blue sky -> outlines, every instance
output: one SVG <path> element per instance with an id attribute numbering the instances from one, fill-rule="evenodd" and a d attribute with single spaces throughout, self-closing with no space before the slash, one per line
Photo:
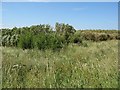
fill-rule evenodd
<path id="1" fill-rule="evenodd" d="M 118 3 L 116 2 L 73 2 L 70 3 L 66 2 L 27 2 L 2 2 L 2 20 L 3 28 L 11 28 L 16 26 L 17 27 L 28 26 L 40 24 L 49 24 L 53 26 L 57 22 L 63 23 L 67 23 L 74 26 L 77 29 L 118 29 Z"/>
<path id="2" fill-rule="evenodd" d="M 3 2 L 118 2 L 120 0 L 0 0 Z"/>

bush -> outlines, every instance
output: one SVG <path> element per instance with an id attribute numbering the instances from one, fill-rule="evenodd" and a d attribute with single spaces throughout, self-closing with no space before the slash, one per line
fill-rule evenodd
<path id="1" fill-rule="evenodd" d="M 21 35 L 19 40 L 18 47 L 22 48 L 23 49 L 30 49 L 34 48 L 33 36 L 32 33 L 28 32 L 25 34 Z"/>
<path id="2" fill-rule="evenodd" d="M 116 38 L 118 40 L 120 40 L 120 35 L 116 35 L 115 39 Z"/>
<path id="3" fill-rule="evenodd" d="M 60 36 L 56 35 L 54 35 L 56 36 L 52 38 L 52 43 L 53 41 L 52 45 L 51 49 L 52 47 L 52 50 L 58 50 L 62 48 L 63 46 L 63 41 Z"/>
<path id="4" fill-rule="evenodd" d="M 6 46 L 10 46 L 10 42 L 11 36 L 9 34 L 6 39 Z"/>
<path id="5" fill-rule="evenodd" d="M 108 38 L 107 34 L 100 34 L 98 38 L 99 41 L 106 41 Z"/>
<path id="6" fill-rule="evenodd" d="M 3 35 L 5 36 L 2 36 L 2 46 L 6 46 L 7 42 L 7 35 Z"/>
<path id="7" fill-rule="evenodd" d="M 70 43 L 81 44 L 83 40 L 99 41 L 103 41 L 115 39 L 120 40 L 120 35 L 116 35 L 120 32 L 113 30 L 114 31 L 106 30 L 82 30 L 76 31 L 71 25 L 62 23 L 56 23 L 55 28 L 56 31 L 54 31 L 52 27 L 49 25 L 44 25 L 46 24 L 40 25 L 42 24 L 29 27 L 18 28 L 14 27 L 13 29 L 2 29 L 2 35 L 1 40 L 2 38 L 2 46 L 17 46 L 24 49 L 28 49 L 37 48 L 41 50 L 50 49 L 54 50 L 58 50 L 64 47 Z"/>
<path id="8" fill-rule="evenodd" d="M 81 44 L 82 42 L 82 38 L 78 35 L 74 34 L 71 38 L 71 43 Z"/>
<path id="9" fill-rule="evenodd" d="M 114 39 L 113 35 L 109 34 L 107 34 L 108 41 L 109 40 L 110 40 Z"/>
<path id="10" fill-rule="evenodd" d="M 85 32 L 87 33 L 83 33 L 82 38 L 86 40 L 96 41 L 96 37 L 94 33 L 93 33 Z"/>
<path id="11" fill-rule="evenodd" d="M 63 43 L 61 38 L 56 34 L 46 34 L 42 33 L 38 36 L 37 37 L 37 41 L 36 42 L 38 49 L 42 50 L 49 49 L 55 50 L 59 49 L 63 47 Z"/>
<path id="12" fill-rule="evenodd" d="M 10 40 L 11 46 L 15 46 L 16 47 L 18 43 L 18 35 L 14 35 L 10 37 L 12 38 Z"/>
<path id="13" fill-rule="evenodd" d="M 36 45 L 39 50 L 42 50 L 46 49 L 47 45 L 46 47 L 47 43 L 46 37 L 44 33 L 39 34 L 41 35 L 37 35 L 36 40 Z"/>
<path id="14" fill-rule="evenodd" d="M 93 33 L 87 32 L 82 34 L 82 39 L 86 40 L 97 41 L 103 41 L 110 40 L 114 39 L 114 35 L 103 33 Z"/>
<path id="15" fill-rule="evenodd" d="M 70 26 L 72 25 L 61 23 L 56 23 L 55 28 L 57 33 L 63 36 L 66 43 L 67 44 L 71 43 L 70 42 L 70 39 L 72 35 L 75 35 L 73 34 L 77 31 L 73 28 L 75 27 Z"/>

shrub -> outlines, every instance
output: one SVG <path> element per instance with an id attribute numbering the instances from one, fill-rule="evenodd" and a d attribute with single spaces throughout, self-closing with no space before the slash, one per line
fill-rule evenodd
<path id="1" fill-rule="evenodd" d="M 82 34 L 82 38 L 86 40 L 96 41 L 96 37 L 94 33 L 87 32 Z"/>
<path id="2" fill-rule="evenodd" d="M 15 46 L 16 47 L 18 43 L 18 35 L 14 35 L 10 37 L 12 38 L 10 40 L 11 46 Z"/>
<path id="3" fill-rule="evenodd" d="M 7 42 L 7 35 L 3 35 L 5 36 L 2 36 L 2 46 L 6 46 Z"/>
<path id="4" fill-rule="evenodd" d="M 9 34 L 6 39 L 6 46 L 10 46 L 10 42 L 11 36 Z"/>
<path id="5" fill-rule="evenodd" d="M 33 36 L 32 33 L 28 32 L 26 32 L 26 33 L 20 36 L 18 47 L 22 48 L 23 49 L 30 49 L 34 48 Z"/>
<path id="6" fill-rule="evenodd" d="M 44 50 L 48 48 L 48 44 L 47 35 L 44 34 L 46 33 L 39 33 L 41 34 L 37 35 L 36 41 L 36 45 L 39 50 Z"/>
<path id="7" fill-rule="evenodd" d="M 60 23 L 56 23 L 55 28 L 57 33 L 63 36 L 66 43 L 67 44 L 71 43 L 70 42 L 70 37 L 77 31 L 73 28 L 75 27 L 70 26 L 72 25 L 62 23 L 58 24 Z"/>
<path id="8" fill-rule="evenodd" d="M 103 41 L 115 39 L 120 40 L 120 35 L 117 35 L 119 32 L 115 30 L 111 31 L 112 30 L 82 30 L 76 31 L 71 25 L 62 23 L 56 23 L 55 28 L 56 31 L 55 32 L 51 26 L 47 24 L 48 25 L 42 24 L 44 25 L 37 25 L 29 27 L 25 27 L 19 28 L 14 27 L 13 29 L 2 29 L 2 37 L 1 35 L 2 46 L 16 46 L 20 47 L 24 49 L 28 49 L 37 48 L 41 50 L 49 49 L 56 50 L 64 47 L 70 43 L 74 43 L 78 44 L 82 43 L 83 40 L 99 41 Z"/>
<path id="9" fill-rule="evenodd" d="M 49 34 L 42 33 L 36 37 L 36 45 L 39 50 L 43 50 L 48 49 L 57 50 L 63 47 L 63 42 L 61 38 L 56 34 L 52 33 L 51 34 L 47 33 Z"/>
<path id="10" fill-rule="evenodd" d="M 120 35 L 116 35 L 115 39 L 116 38 L 118 40 L 120 40 Z"/>
<path id="11" fill-rule="evenodd" d="M 107 34 L 107 36 L 108 40 L 112 40 L 114 38 L 113 35 L 109 34 Z"/>
<path id="12" fill-rule="evenodd" d="M 108 38 L 107 34 L 100 34 L 98 38 L 99 41 L 106 41 Z"/>
<path id="13" fill-rule="evenodd" d="M 56 37 L 51 38 L 52 40 L 52 48 L 51 46 L 52 50 L 58 50 L 63 47 L 63 42 L 60 36 L 56 35 L 54 36 Z"/>
<path id="14" fill-rule="evenodd" d="M 74 34 L 71 38 L 71 43 L 81 44 L 82 43 L 82 39 L 80 35 Z"/>

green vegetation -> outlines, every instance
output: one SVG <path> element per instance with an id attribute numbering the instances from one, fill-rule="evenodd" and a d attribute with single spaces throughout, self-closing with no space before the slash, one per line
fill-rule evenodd
<path id="1" fill-rule="evenodd" d="M 98 42 L 84 41 L 82 46 L 70 44 L 72 45 L 70 45 L 65 49 L 60 50 L 60 52 L 53 52 L 52 50 L 48 50 L 42 51 L 36 49 L 28 50 L 16 49 L 18 48 L 4 47 L 2 48 L 3 60 L 2 64 L 3 68 L 2 67 L 3 73 L 3 88 L 14 88 L 18 87 L 27 88 L 56 88 L 63 87 L 88 88 L 117 88 L 118 86 L 118 41 L 116 40 L 112 40 L 110 41 L 102 42 Z"/>
<path id="2" fill-rule="evenodd" d="M 2 82 L 3 88 L 59 88 L 117 88 L 118 86 L 118 40 L 120 40 L 120 35 L 118 31 L 116 30 L 75 30 L 74 27 L 68 24 L 61 23 L 56 23 L 55 27 L 55 31 L 49 24 L 37 25 L 35 26 L 18 28 L 16 27 L 12 29 L 2 29 L 1 37 L 2 41 L 2 45 L 0 48 L 2 51 Z"/>
<path id="3" fill-rule="evenodd" d="M 56 23 L 55 29 L 56 27 L 56 32 L 52 30 L 52 29 L 50 25 L 38 25 L 29 27 L 17 28 L 16 27 L 12 29 L 3 29 L 2 32 L 2 45 L 4 46 L 8 46 L 19 47 L 25 49 L 30 49 L 37 48 L 41 50 L 50 49 L 56 50 L 57 49 L 63 48 L 63 46 L 65 46 L 71 42 L 70 39 L 71 41 L 72 36 L 76 30 L 70 25 L 61 23 L 63 24 Z"/>
<path id="4" fill-rule="evenodd" d="M 17 28 L 16 27 L 12 29 L 2 29 L 2 46 L 13 47 L 18 47 L 24 49 L 31 49 L 36 48 L 42 50 L 51 49 L 55 51 L 55 50 L 59 50 L 66 47 L 67 45 L 72 43 L 79 44 L 79 45 L 83 43 L 81 42 L 84 40 L 96 41 L 96 42 L 100 41 L 115 40 L 120 40 L 120 35 L 119 35 L 117 30 L 75 30 L 71 25 L 62 23 L 61 24 L 57 23 L 56 22 L 55 28 L 55 32 L 54 30 L 50 25 L 46 24 L 33 26 L 29 27 Z"/>

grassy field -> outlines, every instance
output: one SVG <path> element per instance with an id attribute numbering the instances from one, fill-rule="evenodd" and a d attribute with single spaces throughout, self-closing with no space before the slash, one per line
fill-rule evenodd
<path id="1" fill-rule="evenodd" d="M 14 88 L 18 87 L 27 88 L 60 88 L 58 87 L 65 88 L 93 88 L 117 88 L 118 86 L 118 41 L 116 40 L 113 40 L 109 41 L 97 42 L 85 41 L 84 40 L 83 45 L 79 46 L 77 45 L 69 45 L 66 49 L 62 50 L 59 52 L 53 52 L 50 50 L 43 51 L 37 50 L 24 50 L 16 48 L 8 47 L 3 47 L 2 50 L 2 72 L 2 82 L 3 88 Z"/>

